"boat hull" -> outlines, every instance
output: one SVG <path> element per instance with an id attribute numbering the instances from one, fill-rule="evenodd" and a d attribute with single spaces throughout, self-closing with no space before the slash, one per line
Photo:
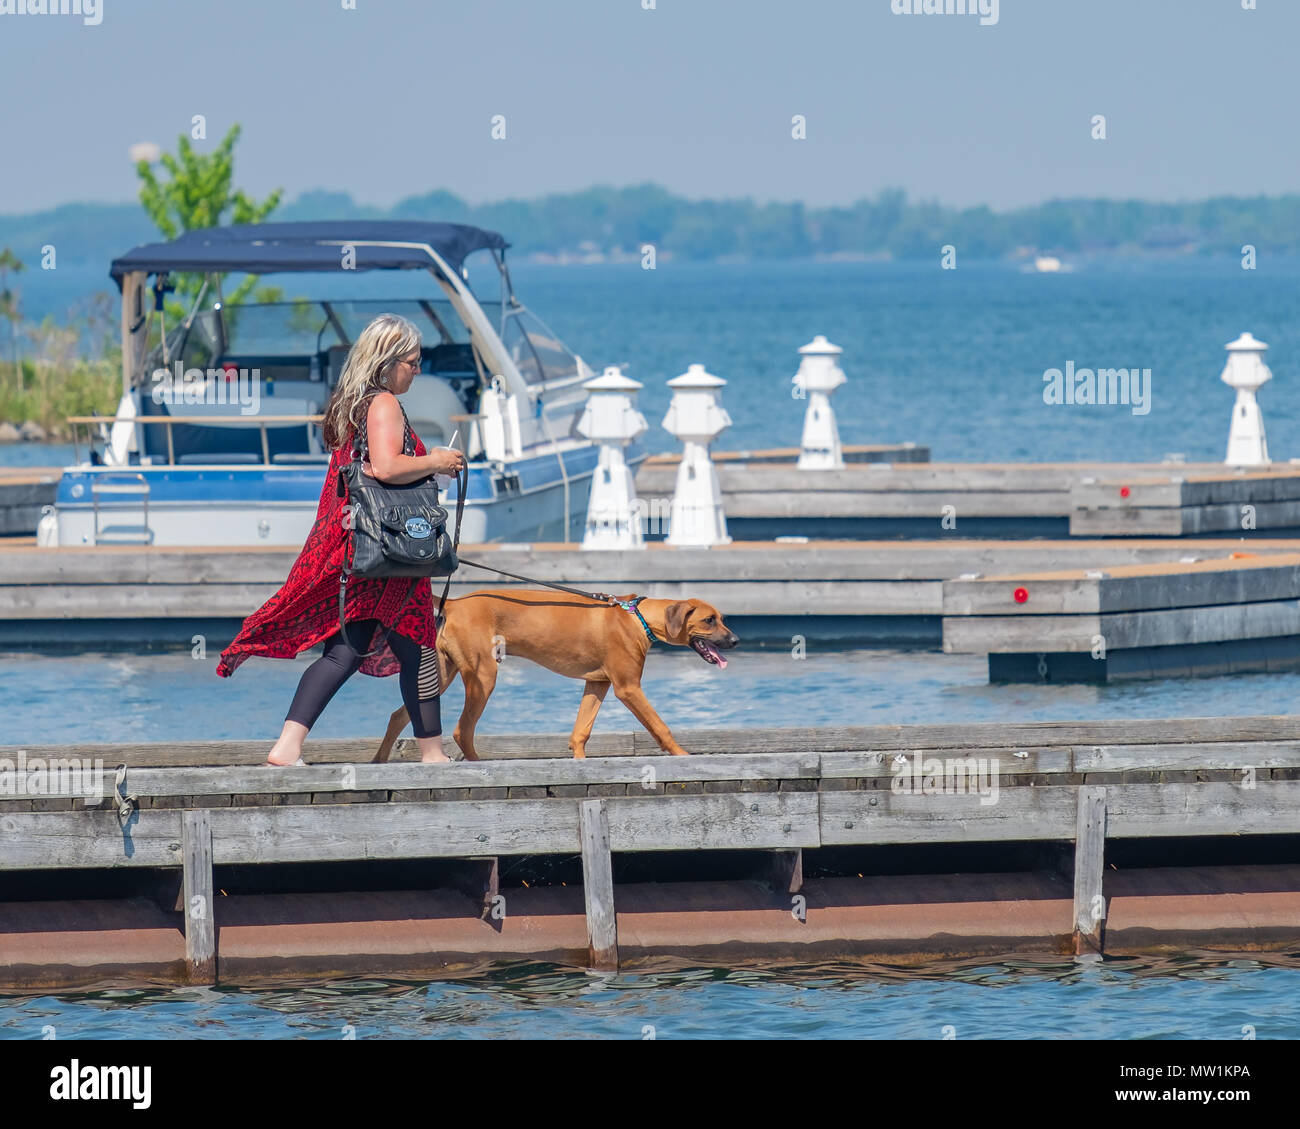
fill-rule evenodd
<path id="1" fill-rule="evenodd" d="M 46 535 L 43 542 L 62 546 L 125 544 L 164 546 L 302 546 L 315 521 L 324 477 L 323 466 L 102 467 L 80 466 L 66 469 L 59 484 L 54 515 L 54 537 Z M 465 542 L 580 540 L 599 449 L 588 445 L 563 452 L 563 467 L 568 477 L 566 525 L 566 490 L 556 452 L 516 461 L 502 470 L 483 464 L 471 465 L 460 537 Z M 457 489 L 454 483 L 441 500 L 454 516 Z"/>

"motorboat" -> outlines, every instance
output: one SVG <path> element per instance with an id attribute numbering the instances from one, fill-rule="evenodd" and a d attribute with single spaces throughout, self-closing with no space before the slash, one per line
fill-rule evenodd
<path id="1" fill-rule="evenodd" d="M 190 231 L 171 241 L 138 246 L 112 263 L 110 273 L 122 293 L 122 395 L 114 417 L 71 417 L 76 464 L 63 469 L 54 507 L 41 518 L 37 543 L 52 546 L 138 543 L 163 546 L 302 545 L 314 521 L 328 455 L 319 428 L 323 406 L 361 329 L 380 312 L 398 313 L 415 323 L 423 336 L 421 371 L 401 401 L 426 447 L 455 444 L 465 451 L 469 467 L 461 538 L 467 542 L 565 540 L 580 537 L 599 448 L 576 430 L 593 371 L 517 298 L 506 262 L 507 242 L 497 233 L 462 224 L 406 221 L 331 221 L 249 224 Z M 281 294 L 292 284 L 277 276 L 337 276 L 328 283 L 345 292 L 362 271 L 428 272 L 434 283 L 426 296 L 380 299 L 355 295 L 225 303 L 221 294 L 232 276 L 275 276 Z M 184 317 L 167 326 L 167 297 L 179 273 L 203 279 Z M 471 255 L 500 283 L 495 299 L 479 298 L 469 284 Z M 631 466 L 647 455 L 635 444 L 625 453 Z M 458 487 L 451 481 L 443 499 L 454 506 Z"/>

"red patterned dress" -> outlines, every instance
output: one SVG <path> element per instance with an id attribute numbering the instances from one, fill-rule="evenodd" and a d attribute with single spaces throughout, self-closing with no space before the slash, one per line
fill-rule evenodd
<path id="1" fill-rule="evenodd" d="M 339 632 L 338 588 L 348 546 L 343 511 L 346 501 L 338 496 L 339 469 L 351 459 L 351 440 L 334 452 L 330 462 L 313 527 L 283 586 L 259 609 L 247 618 L 237 638 L 221 654 L 216 674 L 229 678 L 245 659 L 256 656 L 290 659 Z M 360 664 L 360 672 L 375 676 L 398 674 L 401 665 L 384 638 L 387 626 L 423 647 L 434 648 L 436 639 L 431 582 L 426 578 L 417 579 L 412 593 L 410 578 L 360 579 L 353 577 L 348 580 L 345 610 L 346 621 L 376 619 L 381 623 L 365 650 L 378 650 Z M 417 436 L 413 436 L 417 458 L 428 452 Z"/>

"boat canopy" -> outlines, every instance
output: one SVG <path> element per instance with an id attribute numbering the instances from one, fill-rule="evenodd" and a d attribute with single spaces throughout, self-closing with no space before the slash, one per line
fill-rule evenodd
<path id="1" fill-rule="evenodd" d="M 375 243 L 426 244 L 455 271 L 462 270 L 465 257 L 480 249 L 505 250 L 509 245 L 501 235 L 471 226 L 444 222 L 359 220 L 250 224 L 191 230 L 169 242 L 141 245 L 112 262 L 110 273 L 120 289 L 127 273 L 234 271 L 253 274 L 342 270 L 340 245 L 356 242 L 354 270 L 399 270 L 426 269 L 435 266 L 421 247 L 371 245 Z"/>

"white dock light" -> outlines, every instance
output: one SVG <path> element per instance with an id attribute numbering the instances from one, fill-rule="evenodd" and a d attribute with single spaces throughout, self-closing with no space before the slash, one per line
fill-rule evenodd
<path id="1" fill-rule="evenodd" d="M 1262 358 L 1268 346 L 1247 332 L 1226 346 L 1229 357 L 1221 376 L 1222 381 L 1237 390 L 1236 402 L 1233 407 L 1227 453 L 1225 464 L 1233 466 L 1266 465 L 1270 463 L 1261 411 L 1256 398 L 1257 389 L 1273 377 Z"/>
<path id="2" fill-rule="evenodd" d="M 670 509 L 670 531 L 665 542 L 671 545 L 706 547 L 730 542 L 719 483 L 709 453 L 709 445 L 733 422 L 720 402 L 720 391 L 727 381 L 707 372 L 702 364 L 690 364 L 687 372 L 667 382 L 674 394 L 662 426 L 683 442 L 684 448 Z"/>
<path id="3" fill-rule="evenodd" d="M 635 549 L 644 548 L 633 476 L 623 456 L 623 448 L 647 430 L 647 421 L 635 406 L 635 396 L 642 384 L 624 375 L 617 367 L 610 366 L 599 376 L 583 383 L 589 398 L 576 427 L 579 432 L 600 446 L 599 463 L 593 475 L 582 550 Z"/>
<path id="4" fill-rule="evenodd" d="M 844 466 L 841 444 L 834 413 L 830 403 L 830 394 L 847 380 L 837 361 L 843 350 L 830 342 L 822 335 L 817 335 L 812 342 L 798 349 L 803 359 L 791 382 L 806 394 L 809 401 L 805 416 L 800 455 L 797 464 L 797 469 L 838 469 Z"/>

